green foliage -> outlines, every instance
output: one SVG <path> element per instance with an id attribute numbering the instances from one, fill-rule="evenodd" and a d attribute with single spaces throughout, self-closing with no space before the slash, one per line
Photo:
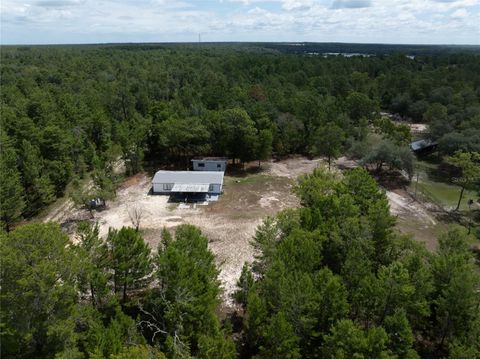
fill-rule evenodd
<path id="1" fill-rule="evenodd" d="M 403 310 L 400 310 L 385 318 L 384 326 L 389 338 L 389 350 L 399 358 L 412 359 L 420 357 L 412 348 L 414 342 L 414 338 L 410 324 Z"/>
<path id="2" fill-rule="evenodd" d="M 369 119 L 373 118 L 373 114 L 376 109 L 375 103 L 366 95 L 362 93 L 356 92 L 351 92 L 346 99 L 346 105 L 348 113 L 350 117 L 354 122 L 358 123 L 362 117 Z"/>
<path id="3" fill-rule="evenodd" d="M 1 235 L 1 324 L 2 355 L 6 357 L 112 358 L 173 357 L 230 358 L 235 356 L 233 336 L 243 357 L 418 358 L 414 348 L 425 357 L 473 358 L 479 356 L 479 277 L 473 266 L 466 235 L 456 230 L 441 238 L 438 253 L 428 254 L 423 247 L 395 234 L 387 200 L 366 171 L 359 169 L 341 174 L 320 169 L 302 178 L 295 189 L 302 206 L 265 220 L 252 241 L 256 254 L 250 270 L 243 269 L 237 295 L 244 308 L 242 335 L 232 334 L 217 318 L 220 290 L 214 256 L 208 249 L 208 240 L 193 226 L 180 226 L 174 238 L 165 230 L 154 262 L 140 234 L 131 228 L 111 231 L 105 243 L 95 225 L 80 224 L 74 246 L 55 224 L 30 224 Z M 73 180 L 74 196 L 81 205 L 93 197 L 114 198 L 118 168 L 125 166 L 127 174 L 133 174 L 152 164 L 186 167 L 190 158 L 197 155 L 228 156 L 241 161 L 266 160 L 271 156 L 313 152 L 331 159 L 342 154 L 344 146 L 365 164 L 413 173 L 413 156 L 405 145 L 409 140 L 408 128 L 376 117 L 380 108 L 428 124 L 430 138 L 439 142 L 438 149 L 459 172 L 460 184 L 474 188 L 477 183 L 479 136 L 478 56 L 473 54 L 419 54 L 415 60 L 406 59 L 403 54 L 353 58 L 285 55 L 277 45 L 247 46 L 110 46 L 1 48 L 2 98 L 0 169 L 0 217 L 3 229 L 11 230 L 22 217 L 27 219 L 64 194 L 67 184 Z M 372 124 L 380 133 L 369 133 Z M 116 292 L 123 300 L 120 308 Z"/>
<path id="4" fill-rule="evenodd" d="M 265 344 L 260 347 L 260 351 L 257 357 L 260 358 L 271 358 L 272 356 L 276 358 L 293 359 L 300 358 L 299 338 L 295 334 L 293 328 L 286 318 L 283 312 L 279 312 L 270 319 L 270 322 L 266 329 Z"/>
<path id="5" fill-rule="evenodd" d="M 226 148 L 228 156 L 234 159 L 239 159 L 243 162 L 251 160 L 255 158 L 257 143 L 257 131 L 255 127 L 255 123 L 251 120 L 250 116 L 242 109 L 236 108 L 223 111 L 220 118 L 222 129 L 221 136 L 225 136 L 226 142 L 227 143 Z"/>
<path id="6" fill-rule="evenodd" d="M 411 142 L 412 138 L 411 132 L 409 126 L 405 124 L 396 124 L 387 117 L 382 117 L 374 122 L 375 126 L 379 129 L 379 131 L 389 139 L 398 145 L 407 145 Z"/>
<path id="7" fill-rule="evenodd" d="M 252 273 L 247 263 L 244 263 L 240 277 L 238 281 L 237 280 L 237 285 L 238 289 L 234 294 L 234 298 L 237 302 L 243 306 L 246 306 L 247 302 L 248 295 L 254 284 L 254 278 Z"/>
<path id="8" fill-rule="evenodd" d="M 255 281 L 249 288 L 245 309 L 244 336 L 246 356 L 266 357 L 268 352 L 277 353 L 279 357 L 373 358 L 413 358 L 448 355 L 460 358 L 478 354 L 478 336 L 480 325 L 478 311 L 480 278 L 474 269 L 465 232 L 457 230 L 448 233 L 440 239 L 438 254 L 429 254 L 422 245 L 394 233 L 395 219 L 390 215 L 387 198 L 370 175 L 364 169 L 358 168 L 340 175 L 320 168 L 300 179 L 296 189 L 303 207 L 282 213 L 276 218 L 268 218 L 257 230 L 253 243 L 257 251 L 253 268 Z M 248 278 L 244 271 L 242 279 Z"/>
<path id="9" fill-rule="evenodd" d="M 360 359 L 365 358 L 370 358 L 385 359 L 394 357 L 388 354 L 387 346 L 388 342 L 388 336 L 382 328 L 372 328 L 367 331 L 363 330 L 349 320 L 341 320 L 332 328 L 331 333 L 325 336 L 325 343 L 322 352 L 324 358 L 356 358 Z"/>
<path id="10" fill-rule="evenodd" d="M 96 185 L 105 197 L 114 192 L 115 181 L 106 163 L 121 164 L 129 175 L 156 164 L 187 168 L 191 156 L 206 155 L 228 156 L 242 161 L 265 160 L 272 154 L 282 156 L 296 153 L 309 154 L 312 149 L 323 154 L 328 150 L 316 134 L 333 124 L 341 128 L 347 143 L 365 141 L 369 123 L 378 124 L 385 137 L 397 144 L 408 141 L 407 126 L 397 126 L 386 120 L 376 120 L 380 108 L 403 116 L 405 120 L 426 121 L 431 137 L 439 142 L 439 150 L 451 156 L 456 150 L 479 151 L 478 121 L 480 113 L 476 54 L 428 52 L 411 61 L 403 55 L 361 57 L 305 56 L 284 54 L 293 50 L 287 45 L 208 45 L 200 47 L 170 44 L 142 46 L 108 46 L 4 48 L 1 55 L 2 114 L 1 119 L 2 136 L 10 139 L 17 158 L 9 170 L 18 171 L 25 205 L 17 201 L 14 210 L 8 210 L 14 221 L 21 215 L 31 218 L 56 198 L 64 195 L 67 184 L 74 178 L 109 178 Z M 17 175 L 13 174 L 6 183 L 14 189 Z M 324 45 L 305 44 L 302 51 Z M 331 147 L 334 153 L 336 157 L 339 149 L 336 145 Z"/>
<path id="11" fill-rule="evenodd" d="M 467 152 L 457 151 L 454 156 L 448 158 L 447 162 L 456 167 L 461 171 L 460 175 L 461 176 L 452 180 L 461 187 L 461 190 L 457 206 L 455 210 L 459 209 L 465 188 L 471 188 L 475 186 L 477 187 L 480 186 L 480 153 L 476 152 L 471 153 Z"/>
<path id="12" fill-rule="evenodd" d="M 141 236 L 139 232 L 132 228 L 123 227 L 119 230 L 110 229 L 107 237 L 107 241 L 109 256 L 108 268 L 112 270 L 113 274 L 113 286 L 115 294 L 120 294 L 123 302 L 127 302 L 127 295 L 130 290 L 141 288 L 145 288 L 150 280 L 150 276 L 152 272 L 152 262 L 150 256 L 150 249 Z"/>
<path id="13" fill-rule="evenodd" d="M 43 173 L 41 155 L 39 149 L 26 140 L 23 140 L 21 146 L 20 167 L 23 174 L 23 186 L 25 190 L 27 206 L 25 209 L 26 214 L 35 213 L 46 205 L 52 202 L 55 198 L 55 189 L 48 176 Z"/>
<path id="14" fill-rule="evenodd" d="M 115 359 L 166 359 L 167 357 L 161 352 L 159 350 L 147 345 L 136 345 L 134 346 L 130 346 L 123 348 L 121 352 L 117 354 L 111 355 L 110 358 Z"/>
<path id="15" fill-rule="evenodd" d="M 78 261 L 69 248 L 69 238 L 62 233 L 58 225 L 52 223 L 46 224 L 35 223 L 22 226 L 7 234 L 3 234 L 0 241 L 1 251 L 1 286 L 2 290 L 0 295 L 1 313 L 1 329 L 2 355 L 9 357 L 15 357 L 20 355 L 41 357 L 63 350 L 66 343 L 57 332 L 73 313 L 78 294 L 78 289 L 76 283 L 76 277 L 79 270 Z M 68 330 L 68 326 L 60 331 Z"/>
<path id="16" fill-rule="evenodd" d="M 190 225 L 183 225 L 176 228 L 175 241 L 165 234 L 156 259 L 157 268 L 156 275 L 159 284 L 157 289 L 152 290 L 146 301 L 145 309 L 142 310 L 143 316 L 142 326 L 147 333 L 151 332 L 151 342 L 160 343 L 162 349 L 172 357 L 181 357 L 189 353 L 201 355 L 208 358 L 221 357 L 229 358 L 233 355 L 234 347 L 230 339 L 223 334 L 219 321 L 215 313 L 219 302 L 220 289 L 213 255 L 208 248 L 208 241 L 197 228 Z"/>
<path id="17" fill-rule="evenodd" d="M 413 176 L 414 170 L 414 157 L 409 148 L 405 146 L 399 146 L 388 140 L 384 140 L 372 148 L 361 160 L 362 164 L 367 165 L 375 165 L 377 171 L 382 170 L 383 166 L 387 165 L 390 170 L 398 170 L 406 172 L 410 180 Z"/>
<path id="18" fill-rule="evenodd" d="M 17 168 L 17 157 L 15 152 L 13 149 L 6 147 L 6 144 L 2 141 L 0 155 L 0 226 L 8 231 L 13 223 L 19 220 L 25 205 L 22 187 L 20 179 L 20 174 Z"/>
<path id="19" fill-rule="evenodd" d="M 145 346 L 141 351 L 142 346 L 136 346 L 144 343 L 144 338 L 140 336 L 136 328 L 136 324 L 133 319 L 121 312 L 117 307 L 115 315 L 105 326 L 101 321 L 94 321 L 86 334 L 86 339 L 85 348 L 90 357 L 95 358 L 121 357 L 131 355 L 139 350 L 141 356 L 143 351 L 154 353 L 156 351 L 152 349 L 148 350 Z M 161 357 L 160 353 L 156 353 Z"/>
<path id="20" fill-rule="evenodd" d="M 340 127 L 336 125 L 328 122 L 325 126 L 319 127 L 315 133 L 314 138 L 314 142 L 311 151 L 312 155 L 322 156 L 326 156 L 328 161 L 329 169 L 331 165 L 331 160 L 338 158 L 341 153 L 342 147 L 344 140 L 344 133 Z"/>
<path id="21" fill-rule="evenodd" d="M 82 222 L 78 224 L 77 233 L 79 240 L 77 247 L 78 251 L 77 254 L 80 259 L 82 264 L 79 275 L 79 283 L 81 292 L 86 293 L 90 296 L 91 302 L 94 307 L 100 307 L 106 304 L 110 301 L 108 284 L 111 275 L 107 271 L 110 262 L 108 248 L 99 236 L 99 228 L 98 224 L 92 224 L 88 222 Z"/>
<path id="22" fill-rule="evenodd" d="M 271 130 L 267 129 L 264 129 L 259 131 L 258 136 L 257 153 L 257 157 L 259 160 L 267 160 L 271 157 L 272 151 L 273 134 L 272 134 Z"/>
<path id="23" fill-rule="evenodd" d="M 439 349 L 443 349 L 447 344 L 458 345 L 463 345 L 466 349 L 478 351 L 479 318 L 478 311 L 480 304 L 480 294 L 478 290 L 480 283 L 480 279 L 472 262 L 472 255 L 468 248 L 468 237 L 464 230 L 457 228 L 440 237 L 438 255 L 432 259 L 432 269 L 434 288 L 434 293 L 432 301 L 433 307 L 433 323 L 432 330 L 435 334 Z"/>

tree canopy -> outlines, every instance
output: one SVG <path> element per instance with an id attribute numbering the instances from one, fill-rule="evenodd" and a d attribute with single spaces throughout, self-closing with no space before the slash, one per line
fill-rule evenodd
<path id="1" fill-rule="evenodd" d="M 279 47 L 273 44 L 226 45 L 109 45 L 89 46 L 3 47 L 1 54 L 1 147 L 2 177 L 2 225 L 8 228 L 23 217 L 30 218 L 66 191 L 68 183 L 88 179 L 95 184 L 89 191 L 75 191 L 80 203 L 99 196 L 109 198 L 115 194 L 116 179 L 112 170 L 120 163 L 124 163 L 127 174 L 133 174 L 150 165 L 174 165 L 179 168 L 188 167 L 191 157 L 201 155 L 227 156 L 240 161 L 265 160 L 271 155 L 311 154 L 334 158 L 353 145 L 365 147 L 365 134 L 374 127 L 384 138 L 407 150 L 408 136 L 405 128 L 380 119 L 380 110 L 394 112 L 408 121 L 423 122 L 429 126 L 430 137 L 438 142 L 441 155 L 452 155 L 458 150 L 477 153 L 480 145 L 478 132 L 480 115 L 478 53 L 439 51 L 404 48 L 398 51 L 419 51 L 414 60 L 401 53 L 366 57 L 318 56 L 299 53 L 286 44 Z M 313 47 L 324 48 L 321 44 L 305 44 L 301 52 Z"/>

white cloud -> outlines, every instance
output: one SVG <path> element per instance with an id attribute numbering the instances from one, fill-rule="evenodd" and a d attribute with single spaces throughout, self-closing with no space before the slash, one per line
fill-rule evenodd
<path id="1" fill-rule="evenodd" d="M 302 10 L 311 8 L 314 3 L 313 0 L 283 0 L 282 8 L 287 11 L 294 10 Z"/>
<path id="2" fill-rule="evenodd" d="M 375 0 L 368 1 L 336 0 L 222 0 L 203 2 L 195 0 L 51 0 L 38 1 L 17 0 L 1 0 L 2 43 L 92 42 L 151 41 L 195 41 L 201 32 L 203 41 L 318 41 L 417 43 L 480 43 L 479 23 L 480 7 L 479 0 L 440 1 L 436 0 Z"/>
<path id="3" fill-rule="evenodd" d="M 334 9 L 354 9 L 370 7 L 371 5 L 371 1 L 369 0 L 334 0 L 331 7 Z"/>
<path id="4" fill-rule="evenodd" d="M 468 17 L 468 12 L 465 8 L 461 8 L 454 11 L 451 16 L 454 18 L 464 18 Z"/>

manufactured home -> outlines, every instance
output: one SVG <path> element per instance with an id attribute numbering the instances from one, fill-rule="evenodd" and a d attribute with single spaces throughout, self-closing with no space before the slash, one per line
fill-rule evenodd
<path id="1" fill-rule="evenodd" d="M 164 194 L 182 194 L 186 195 L 191 194 L 204 194 L 210 196 L 218 195 L 222 193 L 223 187 L 224 172 L 216 171 L 169 171 L 159 170 L 155 175 L 152 181 L 152 189 L 153 193 Z"/>
<path id="2" fill-rule="evenodd" d="M 205 157 L 201 158 L 197 158 L 192 160 L 193 170 L 196 171 L 220 171 L 225 172 L 227 164 L 227 158 L 217 157 Z"/>

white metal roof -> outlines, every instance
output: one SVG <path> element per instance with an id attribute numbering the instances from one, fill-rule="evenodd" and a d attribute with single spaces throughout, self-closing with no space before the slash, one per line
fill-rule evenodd
<path id="1" fill-rule="evenodd" d="M 216 157 L 204 157 L 202 158 L 195 158 L 190 161 L 193 162 L 200 162 L 204 161 L 213 162 L 227 162 L 228 160 L 228 158 Z"/>
<path id="2" fill-rule="evenodd" d="M 420 150 L 430 146 L 436 145 L 437 144 L 429 139 L 422 139 L 410 143 L 410 148 L 414 151 Z"/>
<path id="3" fill-rule="evenodd" d="M 220 171 L 169 171 L 159 170 L 155 175 L 151 183 L 162 183 L 185 184 L 223 184 L 224 172 Z"/>
<path id="4" fill-rule="evenodd" d="M 209 184 L 181 184 L 175 183 L 171 190 L 171 192 L 185 192 L 194 193 L 192 192 L 199 193 L 204 193 L 209 191 Z"/>

